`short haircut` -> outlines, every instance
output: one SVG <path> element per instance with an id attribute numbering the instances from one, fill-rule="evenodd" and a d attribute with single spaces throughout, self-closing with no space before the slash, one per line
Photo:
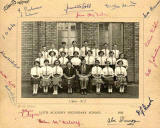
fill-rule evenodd
<path id="1" fill-rule="evenodd" d="M 54 66 L 57 61 L 60 65 L 60 61 L 58 59 L 54 61 Z"/>
<path id="2" fill-rule="evenodd" d="M 34 66 L 37 62 L 40 66 L 40 62 L 38 61 L 34 61 Z"/>
<path id="3" fill-rule="evenodd" d="M 45 58 L 44 63 L 48 62 L 49 64 L 49 60 L 47 58 L 46 60 Z"/>
<path id="4" fill-rule="evenodd" d="M 63 41 L 62 44 L 66 44 L 67 43 Z"/>
<path id="5" fill-rule="evenodd" d="M 104 56 L 104 52 L 103 51 L 99 51 L 98 54 L 99 56 L 102 52 Z"/>
<path id="6" fill-rule="evenodd" d="M 49 54 L 50 56 L 52 52 L 53 53 L 54 53 L 55 56 L 56 54 L 54 51 L 50 51 Z"/>
<path id="7" fill-rule="evenodd" d="M 73 54 L 74 55 L 77 53 L 79 56 L 79 52 L 78 51 L 74 51 Z"/>
<path id="8" fill-rule="evenodd" d="M 121 60 L 120 60 L 117 62 L 118 66 L 121 61 L 123 65 L 123 61 Z"/>

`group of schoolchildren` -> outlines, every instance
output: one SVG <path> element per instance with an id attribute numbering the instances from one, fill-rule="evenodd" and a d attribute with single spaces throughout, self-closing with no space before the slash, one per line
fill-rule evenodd
<path id="1" fill-rule="evenodd" d="M 66 42 L 62 42 L 62 48 L 56 51 L 54 44 L 53 44 L 51 49 L 47 50 L 46 46 L 42 46 L 43 50 L 39 53 L 39 57 L 34 61 L 34 66 L 31 70 L 31 82 L 33 86 L 33 95 L 36 95 L 39 87 L 43 89 L 43 93 L 48 94 L 48 90 L 49 88 L 53 89 L 53 95 L 58 95 L 58 89 L 62 88 L 67 85 L 67 93 L 71 94 L 75 92 L 75 88 L 79 88 L 82 95 L 86 95 L 91 89 L 93 91 L 92 87 L 95 87 L 96 94 L 101 94 L 102 87 L 107 88 L 108 93 L 112 93 L 114 87 L 119 93 L 123 94 L 127 86 L 127 77 L 128 61 L 124 58 L 124 54 L 117 49 L 117 45 L 113 45 L 112 50 L 107 49 L 109 44 L 105 43 L 103 49 L 99 50 L 97 46 L 92 49 L 88 47 L 88 42 L 84 40 L 83 46 L 80 50 L 77 46 L 77 42 L 73 40 L 72 45 L 69 49 L 66 47 Z M 87 87 L 91 85 L 91 87 Z"/>

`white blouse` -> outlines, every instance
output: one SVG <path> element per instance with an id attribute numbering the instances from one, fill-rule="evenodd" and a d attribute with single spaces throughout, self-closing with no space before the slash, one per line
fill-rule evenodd
<path id="1" fill-rule="evenodd" d="M 40 52 L 42 53 L 44 59 L 47 59 L 48 57 L 48 53 L 49 52 L 45 51 Z"/>
<path id="2" fill-rule="evenodd" d="M 121 60 L 123 61 L 123 67 L 124 65 L 127 69 L 128 67 L 128 61 L 125 59 L 118 59 L 116 62 L 116 66 L 118 66 L 117 62 Z"/>
<path id="3" fill-rule="evenodd" d="M 98 52 L 101 50 L 97 49 L 93 49 L 93 51 L 92 49 L 93 55 L 95 58 L 98 57 Z"/>
<path id="4" fill-rule="evenodd" d="M 106 60 L 110 62 L 110 65 L 115 65 L 116 63 L 116 58 L 114 57 L 110 57 Z"/>
<path id="5" fill-rule="evenodd" d="M 105 65 L 105 64 L 107 57 L 105 56 L 101 56 L 103 57 L 99 56 L 98 55 L 97 60 L 99 60 L 100 64 L 98 65 Z"/>
<path id="6" fill-rule="evenodd" d="M 112 68 L 110 67 L 106 67 L 104 68 L 103 69 L 103 75 L 112 75 L 113 77 L 114 73 L 114 72 Z"/>
<path id="7" fill-rule="evenodd" d="M 56 56 L 58 56 L 58 51 L 55 49 L 52 49 L 48 50 L 48 55 L 50 51 L 52 51 L 56 53 L 55 57 Z"/>
<path id="8" fill-rule="evenodd" d="M 86 62 L 87 63 L 85 64 L 92 65 L 95 63 L 95 59 L 94 56 L 86 56 L 85 58 Z"/>
<path id="9" fill-rule="evenodd" d="M 62 76 L 63 74 L 63 69 L 59 66 L 54 66 L 52 70 L 52 75 L 58 74 Z"/>
<path id="10" fill-rule="evenodd" d="M 45 66 L 41 68 L 42 75 L 51 75 L 52 73 L 52 67 L 48 66 Z"/>
<path id="11" fill-rule="evenodd" d="M 103 53 L 104 51 L 104 57 L 105 55 L 108 59 L 109 57 L 109 50 L 107 49 L 102 49 Z"/>
<path id="12" fill-rule="evenodd" d="M 82 56 L 86 56 L 85 53 L 86 52 L 91 49 L 88 47 L 82 47 L 80 51 L 80 55 Z M 85 50 L 86 50 L 86 51 L 85 52 Z"/>
<path id="13" fill-rule="evenodd" d="M 44 67 L 44 58 L 42 57 L 40 58 L 36 58 L 35 61 L 39 61 L 40 63 L 41 68 L 43 65 Z"/>
<path id="14" fill-rule="evenodd" d="M 31 75 L 34 75 L 41 76 L 41 68 L 39 67 L 34 67 L 32 68 L 31 69 Z"/>
<path id="15" fill-rule="evenodd" d="M 72 47 L 70 48 L 69 49 L 68 54 L 71 56 L 73 56 L 74 51 L 78 51 L 76 52 L 80 53 L 80 51 L 78 47 Z"/>
<path id="16" fill-rule="evenodd" d="M 61 65 L 66 65 L 67 61 L 68 63 L 68 58 L 64 57 L 60 57 L 59 60 Z"/>
<path id="17" fill-rule="evenodd" d="M 73 57 L 71 60 L 72 64 L 76 66 L 80 65 L 81 64 L 81 60 L 77 57 Z"/>
<path id="18" fill-rule="evenodd" d="M 55 56 L 51 57 L 52 56 L 48 57 L 49 63 L 50 64 L 54 64 L 55 60 L 57 60 L 57 58 Z"/>
<path id="19" fill-rule="evenodd" d="M 101 75 L 103 74 L 103 72 L 102 68 L 98 66 L 94 66 L 93 68 L 92 66 L 91 74 L 94 75 L 96 74 Z"/>
<path id="20" fill-rule="evenodd" d="M 66 57 L 68 55 L 69 49 L 67 48 L 60 48 L 59 51 L 59 56 L 62 51 L 65 52 L 66 52 Z"/>
<path id="21" fill-rule="evenodd" d="M 123 67 L 116 67 L 115 70 L 115 76 L 122 74 L 122 75 L 127 76 L 127 73 L 125 68 Z"/>
<path id="22" fill-rule="evenodd" d="M 116 59 L 119 58 L 119 52 L 120 54 L 119 50 L 112 50 L 114 53 L 114 55 L 113 55 Z"/>

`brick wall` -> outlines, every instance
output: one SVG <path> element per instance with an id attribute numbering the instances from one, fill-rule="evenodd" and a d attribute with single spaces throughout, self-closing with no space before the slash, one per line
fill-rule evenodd
<path id="1" fill-rule="evenodd" d="M 46 45 L 48 50 L 53 42 L 57 48 L 62 46 L 61 45 L 61 41 L 57 42 L 57 23 L 55 22 L 23 22 L 22 25 L 22 80 L 30 80 L 30 70 L 33 65 L 33 62 L 38 55 L 38 53 L 43 45 Z M 139 48 L 138 50 L 139 42 L 139 28 L 138 23 L 126 23 L 122 24 L 114 23 L 112 25 L 112 39 L 113 41 L 109 43 L 115 43 L 118 45 L 119 49 L 125 53 L 129 63 L 128 76 L 130 81 L 138 82 L 138 77 L 139 65 L 138 54 Z M 77 40 L 79 43 L 79 47 L 81 46 L 81 42 L 83 43 L 84 39 L 89 41 L 89 45 L 92 49 L 97 41 L 98 44 L 98 35 L 99 37 L 99 44 L 101 49 L 102 47 L 104 42 L 104 38 L 105 24 L 101 23 L 101 25 L 98 25 L 98 23 L 77 23 Z M 82 33 L 82 38 L 81 36 Z"/>

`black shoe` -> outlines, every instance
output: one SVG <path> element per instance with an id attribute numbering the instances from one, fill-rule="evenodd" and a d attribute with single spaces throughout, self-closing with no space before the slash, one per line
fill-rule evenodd
<path id="1" fill-rule="evenodd" d="M 84 91 L 84 95 L 87 95 L 87 93 L 88 92 Z"/>
<path id="2" fill-rule="evenodd" d="M 84 93 L 83 89 L 82 91 L 81 89 L 81 95 L 85 94 Z"/>

